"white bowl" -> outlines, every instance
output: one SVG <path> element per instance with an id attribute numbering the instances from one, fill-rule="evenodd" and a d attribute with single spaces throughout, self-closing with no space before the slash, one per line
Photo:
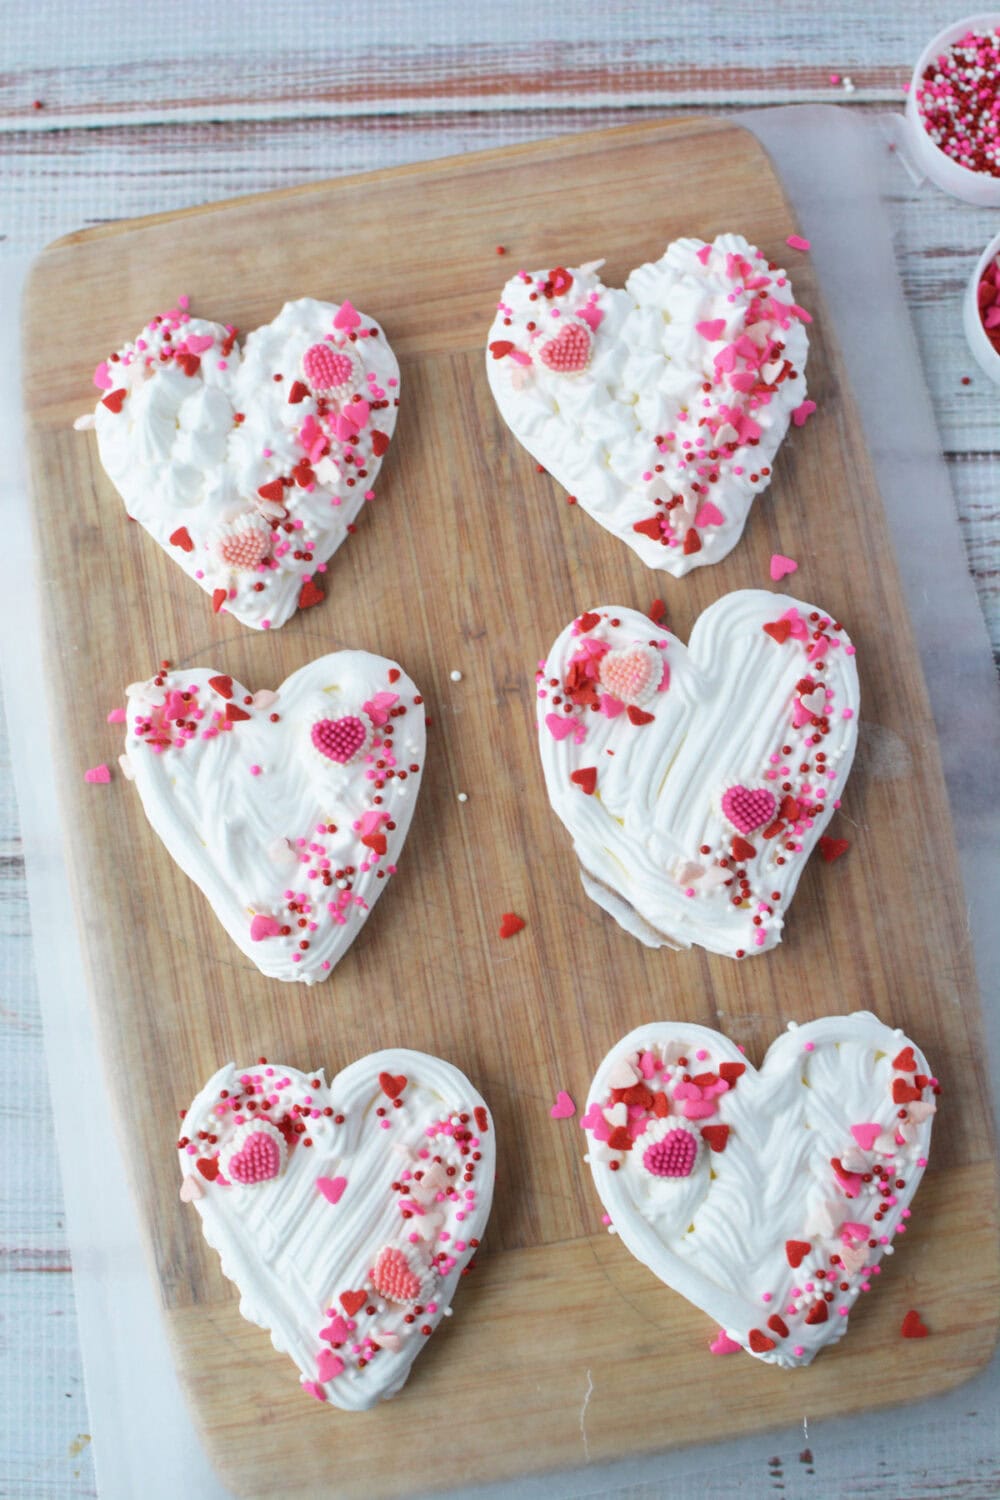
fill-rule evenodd
<path id="1" fill-rule="evenodd" d="M 973 355 L 983 372 L 1000 385 L 1000 355 L 990 342 L 983 325 L 978 304 L 978 286 L 988 265 L 1000 255 L 1000 234 L 988 244 L 979 260 L 967 287 L 963 302 L 963 325 L 967 342 Z"/>
<path id="2" fill-rule="evenodd" d="M 918 109 L 916 95 L 927 66 L 969 31 L 982 33 L 994 31 L 1000 24 L 1000 11 L 973 14 L 943 29 L 924 50 L 913 72 L 904 113 L 908 126 L 914 164 L 943 191 L 977 206 L 1000 207 L 1000 178 L 961 166 L 945 154 L 932 140 L 926 129 Z M 997 358 L 990 346 L 990 357 Z"/>

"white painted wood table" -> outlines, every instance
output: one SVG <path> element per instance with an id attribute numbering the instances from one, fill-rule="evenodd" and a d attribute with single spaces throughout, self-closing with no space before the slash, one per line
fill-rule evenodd
<path id="1" fill-rule="evenodd" d="M 108 0 L 1 0 L 0 19 L 0 260 L 36 251 L 53 237 L 83 225 L 368 169 L 672 112 L 806 102 L 843 103 L 872 112 L 899 108 L 913 62 L 930 36 L 952 16 L 934 0 L 801 0 L 794 6 L 752 7 L 739 0 L 634 0 L 628 7 L 567 0 L 540 6 L 536 0 L 382 0 L 371 6 L 251 0 L 210 6 L 176 0 L 168 7 Z M 5 739 L 0 739 L 0 1465 L 0 1498 L 96 1495 L 56 1156 L 49 1109 L 18 822 Z M 890 192 L 899 261 L 948 460 L 969 561 L 996 654 L 1000 655 L 1000 394 L 975 368 L 962 337 L 959 300 L 972 265 L 1000 218 L 914 187 L 900 167 Z M 815 1463 L 798 1462 L 807 1440 L 779 1449 L 757 1443 L 690 1457 L 702 1495 L 750 1494 L 991 1500 L 1000 1492 L 997 1409 L 998 1380 L 989 1399 L 951 1399 L 884 1423 L 884 1435 L 864 1452 L 820 1429 L 808 1437 Z M 661 1485 L 642 1483 L 617 1493 L 637 1499 L 662 1493 Z"/>

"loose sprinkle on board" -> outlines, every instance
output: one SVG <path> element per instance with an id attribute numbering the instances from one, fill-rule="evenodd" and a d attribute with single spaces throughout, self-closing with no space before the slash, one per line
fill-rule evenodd
<path id="1" fill-rule="evenodd" d="M 525 920 L 513 913 L 504 913 L 499 930 L 499 936 L 503 939 L 511 938 L 525 927 Z"/>
<path id="2" fill-rule="evenodd" d="M 110 782 L 111 778 L 111 773 L 107 764 L 101 764 L 95 767 L 85 770 L 85 781 L 90 784 L 106 784 Z"/>
<path id="3" fill-rule="evenodd" d="M 564 1090 L 559 1090 L 555 1102 L 550 1109 L 550 1116 L 554 1119 L 561 1119 L 572 1118 L 576 1112 L 576 1105 L 571 1096 Z"/>

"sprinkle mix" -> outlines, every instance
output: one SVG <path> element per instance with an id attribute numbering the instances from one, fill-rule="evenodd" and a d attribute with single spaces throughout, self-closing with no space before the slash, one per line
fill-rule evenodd
<path id="1" fill-rule="evenodd" d="M 1000 31 L 980 33 L 971 30 L 928 65 L 916 90 L 916 101 L 919 117 L 930 138 L 944 154 L 958 165 L 972 171 L 1000 177 Z"/>

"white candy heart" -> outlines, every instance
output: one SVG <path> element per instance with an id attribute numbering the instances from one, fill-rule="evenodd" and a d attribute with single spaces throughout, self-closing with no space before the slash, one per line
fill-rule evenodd
<path id="1" fill-rule="evenodd" d="M 672 243 L 660 260 L 632 271 L 623 290 L 605 286 L 597 273 L 601 264 L 519 273 L 505 285 L 489 335 L 487 374 L 500 412 L 520 442 L 595 519 L 634 549 L 647 564 L 677 576 L 724 557 L 740 538 L 754 497 L 770 483 L 771 466 L 792 416 L 806 400 L 807 313 L 796 304 L 788 277 L 738 235 L 724 233 L 711 244 L 689 238 Z"/>
<path id="2" fill-rule="evenodd" d="M 601 607 L 578 618 L 560 635 L 538 675 L 539 750 L 551 803 L 574 839 L 585 890 L 622 925 L 649 946 L 699 946 L 737 958 L 764 951 L 779 943 L 787 910 L 808 856 L 831 819 L 850 770 L 856 742 L 859 692 L 853 647 L 844 631 L 816 607 L 763 591 L 740 591 L 720 598 L 696 622 L 687 647 L 647 617 L 624 607 Z M 604 657 L 653 641 L 663 664 L 659 689 L 642 709 L 610 700 L 600 672 Z M 797 684 L 806 672 L 826 684 L 828 728 L 823 732 L 810 721 L 795 728 Z M 774 807 L 773 820 L 745 835 L 730 821 L 758 801 Z"/>
<path id="3" fill-rule="evenodd" d="M 729 1039 L 706 1027 L 679 1022 L 651 1024 L 634 1030 L 611 1050 L 594 1077 L 586 1117 L 593 1177 L 614 1230 L 632 1253 L 666 1283 L 720 1324 L 729 1338 L 767 1362 L 788 1366 L 807 1364 L 822 1348 L 842 1337 L 858 1295 L 871 1287 L 873 1271 L 903 1233 L 928 1154 L 931 1130 L 929 1117 L 870 1180 L 838 1170 L 857 1124 L 879 1123 L 889 1131 L 899 1109 L 893 1086 L 908 1077 L 892 1064 L 908 1041 L 867 1012 L 791 1026 L 770 1048 L 758 1073 Z M 680 1044 L 688 1063 L 683 1072 L 658 1069 L 648 1081 L 651 1102 L 629 1118 L 630 1149 L 610 1145 L 611 1126 L 594 1122 L 612 1095 L 611 1074 L 619 1058 L 640 1048 L 661 1059 Z M 657 1115 L 652 1100 L 659 1091 L 667 1096 L 670 1113 Z M 914 1046 L 919 1069 L 930 1078 L 929 1066 Z M 700 1137 L 700 1147 L 690 1146 L 685 1131 Z"/>
<path id="4" fill-rule="evenodd" d="M 425 752 L 424 709 L 414 684 L 393 662 L 364 652 L 346 650 L 313 660 L 261 701 L 235 680 L 204 668 L 160 672 L 155 679 L 128 687 L 126 759 L 148 819 L 177 863 L 202 890 L 235 943 L 269 977 L 313 983 L 326 977 L 354 939 L 395 870 L 417 798 Z"/>
<path id="5" fill-rule="evenodd" d="M 485 1229 L 491 1205 L 495 1165 L 493 1124 L 483 1100 L 465 1076 L 448 1062 L 417 1052 L 399 1049 L 376 1053 L 347 1066 L 327 1087 L 321 1070 L 307 1074 L 283 1065 L 260 1063 L 244 1070 L 228 1064 L 207 1083 L 183 1117 L 178 1146 L 183 1200 L 195 1202 L 207 1242 L 219 1252 L 223 1273 L 239 1287 L 241 1315 L 270 1332 L 275 1348 L 292 1356 L 309 1395 L 347 1410 L 363 1410 L 399 1391 L 428 1334 L 449 1310 L 456 1286 Z M 225 1168 L 239 1152 L 265 1163 L 232 1181 Z M 276 1135 L 286 1156 L 279 1172 L 271 1172 L 270 1149 Z M 431 1158 L 440 1156 L 444 1173 L 434 1176 Z"/>
<path id="6" fill-rule="evenodd" d="M 211 597 L 216 612 L 223 609 L 252 628 L 276 628 L 323 596 L 316 579 L 348 534 L 373 486 L 395 426 L 399 389 L 399 367 L 381 328 L 346 302 L 338 306 L 306 298 L 286 304 L 275 320 L 249 333 L 241 349 L 233 329 L 190 316 L 185 305 L 160 316 L 95 371 L 95 382 L 104 392 L 94 412 L 101 462 L 120 493 L 127 510 Z"/>

